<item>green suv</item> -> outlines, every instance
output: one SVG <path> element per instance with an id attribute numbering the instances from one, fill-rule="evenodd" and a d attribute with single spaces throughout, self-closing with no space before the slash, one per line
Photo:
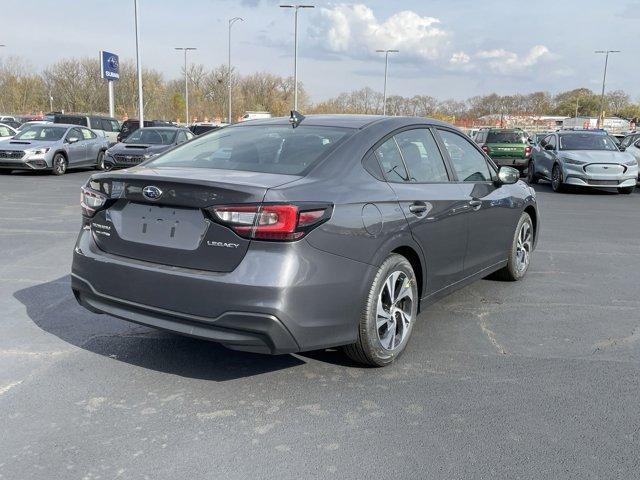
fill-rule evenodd
<path id="1" fill-rule="evenodd" d="M 515 129 L 483 128 L 476 135 L 475 140 L 486 154 L 487 153 L 498 166 L 511 166 L 523 172 L 527 169 L 532 150 L 527 134 L 523 130 Z"/>

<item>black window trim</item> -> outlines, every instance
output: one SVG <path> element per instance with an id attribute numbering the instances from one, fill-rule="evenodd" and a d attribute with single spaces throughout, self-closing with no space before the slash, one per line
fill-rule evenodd
<path id="1" fill-rule="evenodd" d="M 426 185 L 433 184 L 448 184 L 454 182 L 454 177 L 455 173 L 448 162 L 438 138 L 433 132 L 434 124 L 417 124 L 407 125 L 396 129 L 384 136 L 379 140 L 366 152 L 361 161 L 364 169 L 364 163 L 370 153 L 378 160 L 378 164 L 383 175 L 383 180 L 379 179 L 365 168 L 367 172 L 379 181 L 396 184 Z M 429 130 L 435 141 L 443 161 L 448 178 L 448 180 L 439 182 L 432 181 L 428 182 L 416 182 L 410 181 L 410 177 L 411 173 L 406 164 L 400 148 L 394 137 L 404 131 L 422 129 Z M 409 176 L 408 180 L 400 181 L 390 180 L 385 174 L 384 170 L 380 164 L 378 156 L 376 154 L 376 150 L 390 138 L 393 138 L 400 155 L 405 170 Z"/>

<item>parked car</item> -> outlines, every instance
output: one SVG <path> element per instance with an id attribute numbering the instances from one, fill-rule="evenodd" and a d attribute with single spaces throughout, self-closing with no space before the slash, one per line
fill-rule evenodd
<path id="1" fill-rule="evenodd" d="M 511 166 L 522 172 L 527 168 L 532 149 L 532 147 L 528 140 L 527 134 L 523 130 L 517 129 L 508 129 L 482 128 L 476 135 L 475 140 L 485 153 L 489 155 L 496 164 L 500 166 Z"/>
<path id="2" fill-rule="evenodd" d="M 16 130 L 20 127 L 22 123 L 16 120 L 6 120 L 0 122 L 1 123 L 10 127 Z"/>
<path id="3" fill-rule="evenodd" d="M 115 168 L 124 168 L 133 166 L 156 156 L 165 151 L 194 137 L 194 134 L 189 130 L 185 128 L 171 127 L 147 127 L 149 128 L 139 129 L 134 132 L 123 142 L 117 144 L 107 150 L 104 160 L 103 169 L 108 170 Z"/>
<path id="4" fill-rule="evenodd" d="M 13 122 L 17 120 L 14 116 L 4 115 L 0 115 L 0 123 L 4 123 L 8 121 L 12 121 Z"/>
<path id="5" fill-rule="evenodd" d="M 627 149 L 633 144 L 640 140 L 640 133 L 630 133 L 632 134 L 627 134 L 622 140 L 620 143 L 619 148 L 623 149 Z"/>
<path id="6" fill-rule="evenodd" d="M 108 146 L 108 142 L 105 138 L 86 128 L 72 125 L 56 124 L 44 124 L 30 127 L 20 132 L 12 139 L 0 143 L 0 173 L 7 174 L 14 170 L 49 170 L 56 175 L 62 175 L 70 168 L 95 166 L 101 163 L 104 152 Z"/>
<path id="7" fill-rule="evenodd" d="M 140 128 L 140 124 L 139 120 L 133 119 L 128 119 L 122 123 L 120 130 L 117 136 L 117 142 L 122 142 L 127 139 L 128 136 Z M 176 126 L 171 123 L 166 121 L 158 120 L 144 120 L 144 128 L 151 127 L 169 127 Z"/>
<path id="8" fill-rule="evenodd" d="M 564 190 L 566 185 L 601 188 L 605 187 L 617 189 L 619 193 L 628 194 L 633 192 L 638 176 L 638 163 L 631 153 L 620 151 L 610 136 L 596 133 L 573 131 L 565 131 L 551 134 L 544 138 L 534 149 L 528 171 L 527 182 L 534 185 L 539 179 L 545 179 L 551 182 L 553 190 L 557 192 Z"/>
<path id="9" fill-rule="evenodd" d="M 236 124 L 196 138 L 130 170 L 94 174 L 81 190 L 83 223 L 74 251 L 71 286 L 78 302 L 92 312 L 105 313 L 138 323 L 222 343 L 232 349 L 273 354 L 302 351 L 342 345 L 347 354 L 359 362 L 380 366 L 390 363 L 405 349 L 420 310 L 448 293 L 494 272 L 507 280 L 519 280 L 525 275 L 538 237 L 539 223 L 535 194 L 512 167 L 498 168 L 467 136 L 445 122 L 421 118 L 339 115 L 320 115 L 294 119 L 281 118 Z"/>
<path id="10" fill-rule="evenodd" d="M 552 132 L 541 132 L 539 133 L 535 133 L 531 138 L 531 144 L 533 145 L 537 145 L 540 141 L 551 133 Z"/>
<path id="11" fill-rule="evenodd" d="M 115 118 L 103 116 L 98 116 L 59 114 L 55 114 L 54 117 L 53 123 L 57 123 L 78 125 L 86 127 L 107 138 L 111 146 L 117 142 L 117 136 L 120 129 L 120 124 Z"/>
<path id="12" fill-rule="evenodd" d="M 205 122 L 200 122 L 189 125 L 189 129 L 195 136 L 222 128 L 222 124 L 217 124 Z"/>
<path id="13" fill-rule="evenodd" d="M 10 126 L 3 123 L 0 123 L 0 140 L 6 140 L 13 137 L 14 136 L 19 132 Z"/>

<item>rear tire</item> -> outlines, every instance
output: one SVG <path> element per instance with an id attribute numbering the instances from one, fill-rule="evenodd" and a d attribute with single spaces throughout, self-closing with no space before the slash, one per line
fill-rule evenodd
<path id="1" fill-rule="evenodd" d="M 622 187 L 617 189 L 619 194 L 632 194 L 635 188 L 636 187 Z"/>
<path id="2" fill-rule="evenodd" d="M 519 281 L 524 277 L 529 267 L 531 253 L 533 249 L 534 237 L 534 229 L 532 220 L 528 213 L 523 212 L 517 225 L 509 253 L 507 265 L 495 273 L 494 278 L 506 281 Z"/>
<path id="3" fill-rule="evenodd" d="M 565 187 L 563 181 L 562 175 L 562 171 L 558 164 L 554 164 L 552 172 L 552 180 L 551 182 L 553 191 L 559 193 L 565 191 Z"/>
<path id="4" fill-rule="evenodd" d="M 526 180 L 529 185 L 533 185 L 538 183 L 538 178 L 536 174 L 535 173 L 534 164 L 533 160 L 530 160 L 527 167 L 527 175 Z"/>
<path id="5" fill-rule="evenodd" d="M 104 151 L 100 151 L 97 158 L 96 165 L 96 169 L 99 170 L 105 170 L 105 163 L 104 161 L 105 157 L 105 153 Z"/>
<path id="6" fill-rule="evenodd" d="M 405 257 L 397 254 L 391 254 L 380 267 L 373 281 L 361 315 L 358 327 L 358 338 L 356 343 L 342 347 L 343 351 L 353 360 L 359 363 L 379 367 L 391 364 L 404 350 L 410 338 L 417 315 L 419 296 L 415 274 L 411 265 Z"/>
<path id="7" fill-rule="evenodd" d="M 61 153 L 57 153 L 54 157 L 52 163 L 52 175 L 62 175 L 66 173 L 68 164 L 65 156 Z"/>

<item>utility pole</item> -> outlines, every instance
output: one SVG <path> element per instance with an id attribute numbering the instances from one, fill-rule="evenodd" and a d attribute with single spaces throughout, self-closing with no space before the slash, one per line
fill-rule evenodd
<path id="1" fill-rule="evenodd" d="M 142 77 L 141 58 L 139 44 L 139 31 L 138 0 L 134 0 L 135 33 L 136 55 L 137 82 L 138 84 L 138 102 L 139 128 L 144 128 L 144 105 L 143 98 Z"/>
<path id="2" fill-rule="evenodd" d="M 621 53 L 617 50 L 601 50 L 594 53 L 605 55 L 605 61 L 603 78 L 602 87 L 601 100 L 600 111 L 598 121 L 598 128 L 603 128 L 604 124 L 605 110 L 604 112 L 605 96 L 605 89 L 607 70 L 609 54 L 614 53 Z"/>
<path id="3" fill-rule="evenodd" d="M 388 50 L 376 50 L 377 53 L 385 53 L 385 64 L 384 77 L 383 100 L 383 115 L 386 115 L 387 95 L 387 90 L 388 68 L 388 63 L 389 53 L 398 53 L 400 50 L 390 49 L 392 50 L 386 49 Z"/>
<path id="4" fill-rule="evenodd" d="M 280 8 L 289 8 L 294 9 L 295 14 L 294 15 L 294 78 L 294 110 L 298 110 L 298 89 L 297 70 L 298 72 L 297 63 L 298 37 L 298 10 L 300 9 L 313 8 L 316 6 L 312 5 L 294 4 L 292 5 L 280 5 Z"/>
<path id="5" fill-rule="evenodd" d="M 175 50 L 184 51 L 184 70 L 185 92 L 185 124 L 188 126 L 190 122 L 189 117 L 189 106 L 188 87 L 188 83 L 187 60 L 187 51 L 198 50 L 194 47 L 175 47 L 174 46 Z"/>
<path id="6" fill-rule="evenodd" d="M 233 25 L 238 21 L 245 21 L 240 17 L 236 17 L 229 19 L 228 24 L 228 88 L 228 124 L 234 123 L 232 121 L 232 77 L 231 54 L 231 30 Z"/>

